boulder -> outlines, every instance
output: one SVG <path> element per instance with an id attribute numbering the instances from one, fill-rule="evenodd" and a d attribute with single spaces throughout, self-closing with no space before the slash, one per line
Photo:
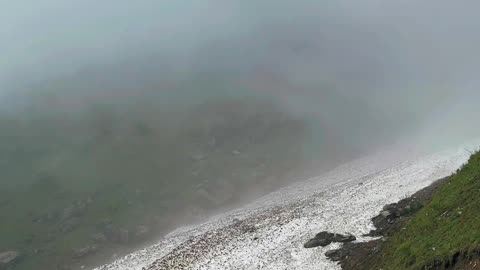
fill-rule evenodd
<path id="1" fill-rule="evenodd" d="M 325 254 L 326 257 L 332 261 L 339 262 L 337 261 L 342 261 L 347 258 L 350 257 L 354 254 L 355 254 L 359 251 L 358 249 L 365 246 L 365 243 L 345 243 L 343 246 L 338 249 L 327 251 Z M 347 268 L 350 269 L 356 269 L 354 268 Z"/>
<path id="2" fill-rule="evenodd" d="M 318 233 L 315 237 L 311 239 L 306 243 L 304 245 L 305 248 L 312 248 L 320 246 L 324 247 L 327 246 L 333 242 L 333 239 L 334 235 L 335 234 L 324 231 L 325 232 Z"/>
<path id="3" fill-rule="evenodd" d="M 326 252 L 325 255 L 326 257 L 335 262 L 340 261 L 344 258 L 345 258 L 345 254 L 343 253 L 341 249 L 336 249 L 338 250 L 331 250 Z"/>
<path id="4" fill-rule="evenodd" d="M 335 234 L 332 240 L 334 242 L 343 243 L 352 242 L 356 240 L 356 237 L 352 235 L 349 235 Z"/>
<path id="5" fill-rule="evenodd" d="M 319 233 L 315 236 L 315 237 L 311 239 L 306 243 L 304 245 L 305 248 L 312 248 L 320 246 L 324 247 L 329 245 L 333 242 L 343 243 L 355 241 L 356 237 L 352 235 L 346 235 L 331 233 L 324 231 Z"/>
<path id="6" fill-rule="evenodd" d="M 391 215 L 391 212 L 388 210 L 384 210 L 386 211 L 382 211 L 380 214 L 382 215 L 380 216 L 387 217 Z"/>
<path id="7" fill-rule="evenodd" d="M 16 251 L 10 250 L 12 251 L 1 252 L 0 255 L 0 269 L 2 269 L 5 267 L 7 267 L 14 264 L 20 257 L 20 253 Z"/>

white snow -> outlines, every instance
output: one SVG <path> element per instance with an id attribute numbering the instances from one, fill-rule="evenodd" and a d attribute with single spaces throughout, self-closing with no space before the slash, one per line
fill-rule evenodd
<path id="1" fill-rule="evenodd" d="M 327 269 L 341 269 L 336 264 L 327 260 L 324 255 L 325 251 L 338 247 L 334 245 L 324 248 L 304 249 L 303 244 L 317 233 L 325 230 L 338 233 L 350 233 L 359 236 L 369 232 L 373 228 L 370 219 L 377 214 L 385 204 L 395 202 L 427 186 L 438 179 L 449 175 L 466 162 L 470 154 L 480 143 L 471 143 L 447 151 L 423 156 L 395 151 L 381 153 L 346 164 L 322 176 L 301 182 L 268 195 L 244 207 L 212 218 L 204 224 L 180 228 L 169 234 L 157 244 L 133 253 L 112 263 L 94 270 L 140 270 L 144 267 L 148 269 L 246 269 L 267 269 L 276 270 L 289 269 L 314 270 Z"/>

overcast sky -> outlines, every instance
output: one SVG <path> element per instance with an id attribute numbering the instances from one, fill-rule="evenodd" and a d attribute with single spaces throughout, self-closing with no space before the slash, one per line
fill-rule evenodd
<path id="1" fill-rule="evenodd" d="M 311 31 L 315 28 L 338 30 L 340 25 L 383 39 L 384 46 L 389 46 L 392 52 L 403 57 L 423 58 L 423 65 L 445 64 L 442 60 L 456 61 L 457 66 L 477 57 L 469 54 L 478 46 L 478 20 L 475 13 L 479 5 L 474 1 L 463 1 L 456 3 L 449 1 L 406 1 L 388 2 L 375 0 L 355 1 L 342 0 L 338 1 L 230 1 L 207 0 L 203 1 L 143 0 L 136 1 L 118 0 L 95 1 L 35 0 L 23 0 L 15 1 L 1 0 L 0 23 L 2 61 L 0 63 L 0 73 L 2 79 L 27 75 L 38 76 L 76 68 L 96 61 L 118 57 L 123 54 L 132 54 L 155 50 L 179 54 L 190 54 L 200 47 L 217 40 L 232 38 L 242 38 L 262 49 L 262 40 L 249 40 L 254 32 L 264 31 L 269 27 L 280 26 L 285 27 L 285 37 L 292 32 Z"/>

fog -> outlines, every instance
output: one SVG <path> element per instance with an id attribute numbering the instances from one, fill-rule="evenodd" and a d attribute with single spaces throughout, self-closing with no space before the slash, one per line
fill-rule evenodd
<path id="1" fill-rule="evenodd" d="M 0 125 L 1 169 L 0 192 L 29 192 L 36 208 L 32 210 L 32 201 L 19 208 L 18 217 L 4 216 L 7 229 L 23 218 L 22 211 L 41 216 L 42 224 L 56 224 L 56 241 L 82 227 L 77 224 L 65 226 L 73 217 L 62 215 L 71 203 L 88 202 L 74 218 L 83 220 L 84 227 L 97 231 L 99 220 L 108 219 L 110 228 L 104 235 L 123 248 L 143 243 L 146 239 L 124 241 L 115 237 L 115 228 L 134 227 L 133 218 L 154 228 L 152 234 L 160 234 L 183 223 L 197 222 L 212 213 L 240 204 L 298 180 L 318 174 L 344 162 L 392 145 L 407 145 L 413 149 L 435 150 L 478 137 L 480 131 L 475 125 L 480 113 L 476 103 L 479 98 L 480 39 L 477 1 L 382 1 L 378 0 L 350 1 L 344 0 L 308 1 L 266 0 L 262 1 L 84 0 L 0 1 Z M 24 248 L 22 238 L 31 228 L 24 228 L 1 245 L 0 249 Z M 35 202 L 53 190 L 59 194 L 58 201 Z M 14 198 L 0 199 L 0 209 L 16 202 Z M 90 259 L 101 262 L 110 253 L 106 252 Z M 38 259 L 33 254 L 21 268 Z M 57 263 L 72 263 L 66 258 Z"/>
<path id="2" fill-rule="evenodd" d="M 3 4 L 1 19 L 2 44 L 0 48 L 4 56 L 0 65 L 1 93 L 55 91 L 66 95 L 70 92 L 106 92 L 125 91 L 137 96 L 145 89 L 166 93 L 185 80 L 224 80 L 227 85 L 223 91 L 238 92 L 246 89 L 259 94 L 265 93 L 283 100 L 290 109 L 298 113 L 313 114 L 334 126 L 345 126 L 341 133 L 353 133 L 361 126 L 374 131 L 368 134 L 369 139 L 386 125 L 400 128 L 388 136 L 394 136 L 398 131 L 424 124 L 455 103 L 472 101 L 476 94 L 479 37 L 474 13 L 479 4 L 471 0 L 455 5 L 449 1 L 408 1 L 396 2 L 374 1 L 324 1 L 317 3 L 310 1 L 262 1 L 258 3 L 235 1 L 222 2 L 209 0 L 200 2 L 156 1 L 141 0 L 133 4 L 129 1 L 84 1 L 76 3 L 61 1 L 19 1 Z M 101 80 L 101 85 L 89 85 L 89 90 L 78 86 L 78 81 L 94 81 Z M 43 87 L 53 81 L 63 86 Z"/>

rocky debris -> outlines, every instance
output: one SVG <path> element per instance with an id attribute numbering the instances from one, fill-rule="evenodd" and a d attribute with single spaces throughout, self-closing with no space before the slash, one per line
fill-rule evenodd
<path id="1" fill-rule="evenodd" d="M 3 269 L 14 264 L 20 257 L 20 253 L 17 251 L 16 251 L 10 250 L 12 251 L 1 252 L 0 255 L 0 269 Z"/>
<path id="2" fill-rule="evenodd" d="M 258 229 L 256 225 L 250 224 L 248 222 L 240 220 L 236 218 L 232 220 L 232 226 L 238 228 L 243 233 L 253 233 L 257 231 Z"/>
<path id="3" fill-rule="evenodd" d="M 334 249 L 336 250 L 331 250 L 326 252 L 325 255 L 326 257 L 335 262 L 339 261 L 346 257 L 345 251 L 342 249 Z"/>
<path id="4" fill-rule="evenodd" d="M 441 179 L 430 186 L 419 191 L 410 197 L 403 199 L 396 203 L 385 205 L 379 214 L 371 219 L 376 229 L 369 232 L 366 236 L 378 237 L 379 236 L 388 236 L 404 224 L 404 221 L 408 219 L 421 208 L 429 199 L 437 189 L 445 180 Z"/>
<path id="5" fill-rule="evenodd" d="M 376 229 L 371 231 L 367 236 L 375 236 L 389 237 L 395 232 L 401 229 L 412 216 L 415 213 L 430 201 L 435 192 L 447 178 L 439 180 L 426 188 L 419 191 L 410 197 L 403 199 L 396 203 L 385 205 L 378 215 L 371 219 Z M 335 250 L 331 250 L 325 253 L 326 257 L 333 261 L 339 262 L 343 270 L 354 270 L 371 269 L 369 263 L 374 260 L 376 256 L 380 255 L 379 252 L 385 239 L 377 239 L 368 242 L 352 243 L 346 243 L 340 248 Z"/>
<path id="6" fill-rule="evenodd" d="M 413 198 L 404 199 L 396 203 L 386 205 L 378 216 L 372 218 L 372 222 L 373 222 L 377 229 L 381 229 L 388 224 L 394 224 L 395 220 L 405 216 L 409 216 L 411 214 L 415 212 L 423 206 Z"/>
<path id="7" fill-rule="evenodd" d="M 352 242 L 356 240 L 356 237 L 352 235 L 347 235 L 335 234 L 333 238 L 333 242 L 342 243 Z"/>
<path id="8" fill-rule="evenodd" d="M 275 207 L 266 211 L 250 217 L 244 220 L 234 219 L 231 224 L 221 229 L 210 230 L 192 237 L 183 243 L 176 247 L 165 256 L 157 260 L 145 268 L 145 270 L 174 269 L 191 269 L 194 262 L 204 258 L 213 250 L 210 249 L 237 237 L 244 236 L 245 233 L 242 229 L 242 225 L 249 224 L 257 224 L 253 226 L 258 229 L 260 228 L 259 224 L 268 220 L 273 216 L 278 217 L 282 216 L 282 220 L 291 221 L 291 213 L 286 212 L 284 207 Z M 258 241 L 258 236 L 254 235 L 248 235 L 249 240 L 256 237 Z M 299 207 L 299 204 L 295 204 L 290 207 Z"/>
<path id="9" fill-rule="evenodd" d="M 327 246 L 333 242 L 332 239 L 334 235 L 333 233 L 323 232 L 319 233 L 314 237 L 307 242 L 304 245 L 305 248 L 312 248 L 320 246 L 324 247 Z"/>
<path id="10" fill-rule="evenodd" d="M 245 233 L 253 233 L 257 231 L 257 227 L 254 225 L 253 225 L 246 224 L 241 226 L 241 230 Z"/>
<path id="11" fill-rule="evenodd" d="M 329 233 L 329 232 L 324 231 L 319 233 L 315 236 L 315 237 L 311 239 L 306 243 L 304 245 L 305 248 L 312 248 L 320 246 L 324 247 L 329 245 L 334 242 L 339 243 L 341 243 L 352 242 L 356 240 L 356 237 L 352 235 L 345 235 L 333 233 Z"/>
<path id="12" fill-rule="evenodd" d="M 325 254 L 326 257 L 335 262 L 340 262 L 342 269 L 369 269 L 363 264 L 371 257 L 377 253 L 383 240 L 375 240 L 370 242 L 350 243 L 345 243 L 341 248 L 333 250 L 327 251 Z"/>
<path id="13" fill-rule="evenodd" d="M 98 247 L 95 245 L 89 245 L 91 246 L 82 247 L 84 248 L 75 249 L 73 252 L 74 257 L 78 259 L 86 257 L 86 256 L 94 254 L 96 251 L 97 253 Z"/>

